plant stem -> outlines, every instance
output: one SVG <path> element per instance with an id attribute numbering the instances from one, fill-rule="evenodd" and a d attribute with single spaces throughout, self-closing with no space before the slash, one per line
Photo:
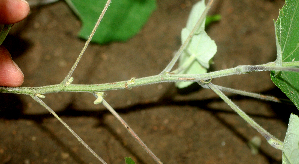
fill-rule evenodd
<path id="1" fill-rule="evenodd" d="M 68 81 L 71 77 L 79 62 L 88 46 L 92 39 L 92 38 L 98 27 L 108 8 L 111 2 L 111 0 L 107 0 L 107 1 L 104 8 L 95 25 L 87 41 L 86 41 L 84 46 L 81 51 L 79 55 L 68 74 L 65 78 L 61 83 L 64 87 L 66 86 Z"/>
<path id="2" fill-rule="evenodd" d="M 232 109 L 248 123 L 260 133 L 267 141 L 272 147 L 282 150 L 283 146 L 283 142 L 276 138 L 268 132 L 258 124 L 252 119 L 236 105 L 222 92 L 220 91 L 218 87 L 211 83 L 207 83 L 209 84 L 205 84 L 211 89 L 228 104 Z M 198 84 L 202 85 L 201 83 Z"/>
<path id="3" fill-rule="evenodd" d="M 107 164 L 104 160 L 95 153 L 83 140 L 70 128 L 58 115 L 47 105 L 39 98 L 35 95 L 31 95 L 32 98 L 48 110 L 56 119 L 60 121 L 63 125 L 64 126 L 68 129 L 73 136 L 75 136 L 78 141 L 88 150 L 101 162 L 104 164 Z"/>
<path id="4" fill-rule="evenodd" d="M 299 67 L 299 61 L 294 61 L 290 62 L 283 62 L 282 65 L 284 67 Z M 274 66 L 277 64 L 274 62 L 270 62 L 268 63 L 263 65 L 268 66 Z"/>
<path id="5" fill-rule="evenodd" d="M 276 24 L 274 24 L 275 26 L 275 35 L 276 33 L 275 37 L 276 41 L 277 53 L 277 57 L 275 62 L 276 64 L 276 66 L 282 66 L 282 55 L 281 44 L 278 39 L 278 35 L 279 35 L 277 31 Z M 280 23 L 281 25 L 281 20 Z"/>
<path id="6" fill-rule="evenodd" d="M 136 140 L 150 156 L 154 159 L 156 163 L 161 164 L 162 164 L 161 160 L 158 158 L 157 157 L 145 144 L 138 136 L 133 130 L 133 129 L 129 127 L 129 126 L 118 114 L 103 98 L 102 104 L 116 117 L 127 130 Z"/>
<path id="7" fill-rule="evenodd" d="M 213 1 L 214 0 L 209 0 L 209 1 L 199 20 L 197 22 L 194 27 L 185 41 L 181 46 L 177 52 L 175 54 L 173 58 L 163 71 L 159 74 L 164 74 L 170 71 L 173 67 L 179 58 L 182 53 L 186 48 L 191 40 L 193 36 L 200 26 L 203 24 L 207 14 L 212 5 Z"/>
<path id="8" fill-rule="evenodd" d="M 227 76 L 244 74 L 252 72 L 265 71 L 290 71 L 299 72 L 299 68 L 289 67 L 276 67 L 273 62 L 269 64 L 259 65 L 243 65 L 232 68 L 212 72 L 203 74 L 170 74 L 172 73 L 161 74 L 140 78 L 136 78 L 138 79 L 133 78 L 127 81 L 122 81 L 110 83 L 100 84 L 71 84 L 64 86 L 60 84 L 44 86 L 40 87 L 0 87 L 0 93 L 6 93 L 25 94 L 30 95 L 41 94 L 45 94 L 59 92 L 99 92 L 113 90 L 126 89 L 130 89 L 134 87 L 153 84 L 165 82 L 169 82 L 190 81 L 195 82 L 203 80 L 212 79 Z"/>
<path id="9" fill-rule="evenodd" d="M 178 74 L 179 73 L 183 73 L 185 69 L 186 70 L 189 66 L 190 67 L 193 62 L 195 61 L 196 57 L 193 55 L 188 54 L 189 56 L 188 60 L 183 63 L 180 67 L 172 71 L 171 73 Z"/>
<path id="10" fill-rule="evenodd" d="M 227 92 L 237 94 L 244 96 L 255 98 L 263 100 L 276 102 L 279 103 L 281 102 L 280 99 L 277 98 L 272 96 L 265 95 L 249 92 L 235 89 L 221 86 L 217 85 L 215 85 L 218 89 L 224 92 Z M 204 87 L 203 85 L 202 87 Z"/>

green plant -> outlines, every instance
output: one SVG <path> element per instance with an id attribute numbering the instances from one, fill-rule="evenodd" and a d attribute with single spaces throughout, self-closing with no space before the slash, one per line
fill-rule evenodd
<path id="1" fill-rule="evenodd" d="M 250 72 L 259 71 L 268 71 L 272 70 L 281 71 L 299 71 L 293 67 L 289 67 L 292 64 L 297 65 L 296 62 L 281 63 L 282 66 L 276 66 L 276 63 L 269 63 L 264 65 L 252 66 L 240 66 L 235 68 L 211 73 L 194 75 L 195 74 L 188 75 L 178 74 L 180 75 L 168 73 L 170 71 L 175 62 L 171 62 L 172 64 L 167 67 L 162 73 L 156 76 L 148 77 L 139 79 L 137 78 L 133 78 L 127 81 L 118 82 L 113 84 L 110 83 L 101 85 L 77 85 L 71 84 L 72 80 L 71 76 L 72 70 L 70 73 L 61 84 L 49 86 L 32 88 L 2 88 L 1 91 L 4 92 L 26 94 L 31 95 L 33 98 L 45 106 L 46 106 L 38 97 L 45 97 L 42 95 L 50 92 L 71 91 L 82 91 L 94 93 L 97 98 L 96 103 L 102 102 L 102 91 L 113 89 L 122 89 L 129 88 L 145 84 L 168 81 L 174 82 L 183 81 L 199 81 L 201 85 L 205 87 L 208 86 L 220 95 L 226 101 L 234 108 L 238 109 L 219 91 L 219 87 L 211 84 L 210 81 L 204 81 L 213 78 L 214 78 L 226 75 L 246 73 Z M 274 144 L 275 147 L 281 148 L 280 142 L 273 142 L 273 137 L 269 135 L 262 132 L 267 139 L 271 144 L 276 143 L 279 145 Z M 110 108 L 108 104 L 103 100 L 104 105 Z M 177 55 L 174 61 L 178 59 L 180 55 Z M 200 23 L 199 21 L 199 25 L 203 23 L 203 19 L 202 18 Z M 249 93 L 249 95 L 257 96 L 257 95 Z M 282 67 L 286 63 L 287 67 Z M 77 67 L 75 64 L 73 68 Z M 127 125 L 125 126 L 130 130 Z M 50 110 L 47 106 L 46 108 Z"/>

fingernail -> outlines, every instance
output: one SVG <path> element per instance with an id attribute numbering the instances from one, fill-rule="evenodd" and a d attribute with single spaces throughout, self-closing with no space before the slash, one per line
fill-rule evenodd
<path id="1" fill-rule="evenodd" d="M 17 70 L 19 70 L 22 74 L 24 78 L 24 74 L 23 73 L 17 64 L 13 61 L 13 63 Z"/>
<path id="2" fill-rule="evenodd" d="M 19 0 L 23 2 L 24 2 L 29 5 L 29 3 L 25 0 Z"/>

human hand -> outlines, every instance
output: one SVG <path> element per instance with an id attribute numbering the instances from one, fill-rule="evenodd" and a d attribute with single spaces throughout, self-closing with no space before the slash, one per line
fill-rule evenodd
<path id="1" fill-rule="evenodd" d="M 1 46 L 0 47 L 0 86 L 4 86 L 15 87 L 22 85 L 22 84 L 24 80 L 24 76 L 22 72 L 18 66 L 12 61 L 10 53 L 9 53 L 5 47 Z M 11 24 L 16 23 L 24 19 L 28 14 L 30 9 L 28 3 L 24 0 L 0 0 L 0 24 Z"/>

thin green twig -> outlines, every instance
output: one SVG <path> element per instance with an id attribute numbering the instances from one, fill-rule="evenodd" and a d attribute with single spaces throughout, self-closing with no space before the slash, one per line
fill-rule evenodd
<path id="1" fill-rule="evenodd" d="M 112 90 L 127 89 L 134 87 L 153 84 L 165 82 L 171 82 L 188 81 L 195 82 L 203 80 L 212 79 L 226 76 L 235 75 L 246 74 L 251 72 L 266 71 L 288 71 L 299 72 L 299 68 L 293 67 L 276 67 L 274 61 L 270 63 L 261 65 L 243 65 L 232 68 L 201 74 L 173 74 L 169 73 L 165 74 L 161 74 L 140 78 L 133 78 L 129 80 L 102 84 L 69 84 L 61 88 L 61 84 L 51 85 L 39 87 L 0 87 L 0 92 L 5 93 L 25 94 L 29 95 L 42 94 L 54 93 L 59 92 L 99 92 Z"/>
<path id="2" fill-rule="evenodd" d="M 133 130 L 119 115 L 103 98 L 102 103 L 115 117 L 116 117 L 127 130 L 135 139 L 143 148 L 155 161 L 156 163 L 161 164 L 162 164 L 161 160 L 152 152 L 138 136 Z M 96 98 L 99 98 L 96 96 L 95 94 Z"/>
<path id="3" fill-rule="evenodd" d="M 212 90 L 220 97 L 241 117 L 254 128 L 263 136 L 272 147 L 282 150 L 283 148 L 283 142 L 276 138 L 268 132 L 262 127 L 258 124 L 252 119 L 235 104 L 221 91 L 220 91 L 218 87 L 211 83 L 208 83 L 204 85 L 206 85 Z M 201 85 L 203 85 L 203 83 L 198 83 Z"/>
<path id="4" fill-rule="evenodd" d="M 182 53 L 186 48 L 194 35 L 200 26 L 203 24 L 207 14 L 213 3 L 213 0 L 209 0 L 209 1 L 199 20 L 197 22 L 187 38 L 184 43 L 183 43 L 170 62 L 166 67 L 160 74 L 164 74 L 171 71 L 171 70 L 179 58 Z"/>
<path id="5" fill-rule="evenodd" d="M 93 151 L 81 138 L 68 126 L 57 114 L 36 95 L 31 95 L 32 98 L 48 110 L 56 119 L 60 121 L 60 123 L 68 129 L 73 136 L 75 136 L 78 141 L 88 150 L 101 162 L 104 164 L 108 164 L 106 162 Z M 40 95 L 39 95 L 40 97 L 42 96 Z"/>
<path id="6" fill-rule="evenodd" d="M 84 46 L 81 51 L 79 55 L 68 74 L 65 78 L 61 83 L 64 87 L 68 84 L 67 83 L 71 77 L 77 66 L 84 53 L 92 39 L 92 38 L 98 27 L 108 8 L 111 2 L 111 0 L 107 0 L 107 1 L 104 8 L 95 25 L 87 41 L 86 41 Z"/>
<path id="7" fill-rule="evenodd" d="M 279 98 L 272 96 L 259 94 L 257 93 L 249 92 L 241 90 L 225 87 L 213 84 L 218 88 L 218 89 L 224 92 L 227 92 L 240 95 L 254 98 L 263 100 L 270 101 L 274 102 L 281 103 L 281 100 Z M 202 85 L 202 87 L 206 88 L 210 88 L 208 86 L 204 85 Z M 284 101 L 286 101 L 285 99 Z"/>

